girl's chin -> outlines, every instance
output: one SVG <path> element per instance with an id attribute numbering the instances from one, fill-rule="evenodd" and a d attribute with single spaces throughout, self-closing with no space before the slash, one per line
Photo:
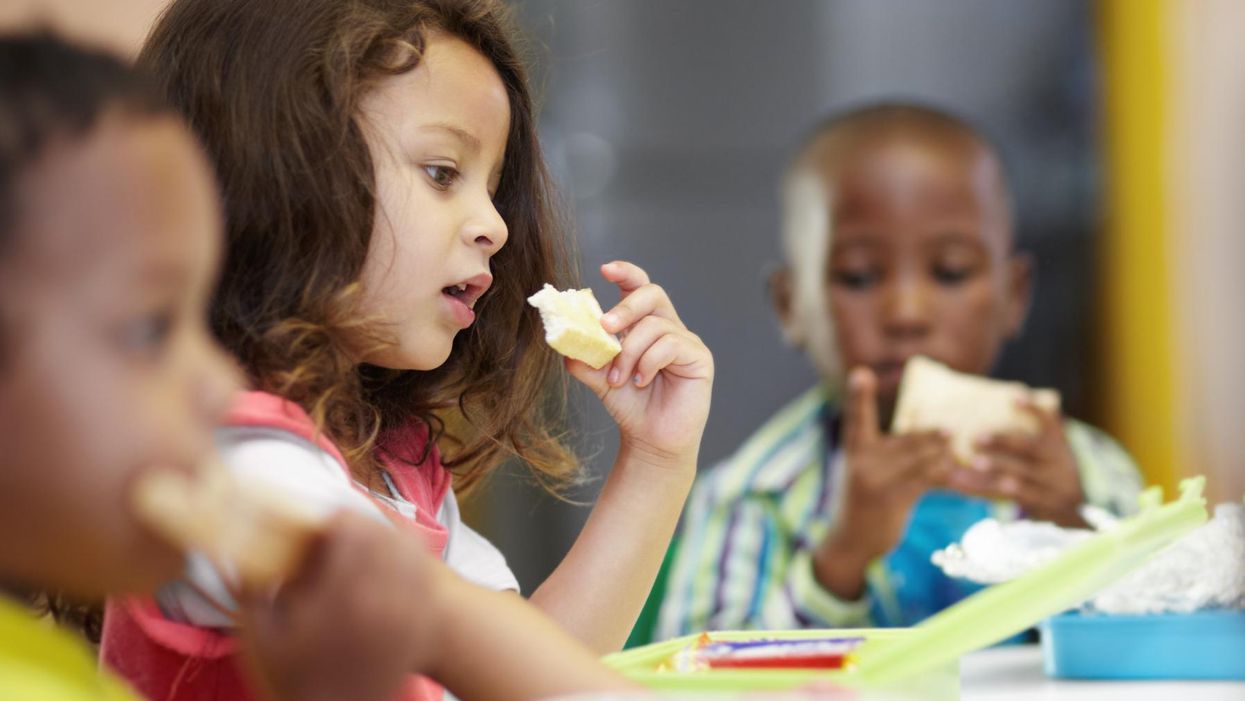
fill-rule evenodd
<path id="1" fill-rule="evenodd" d="M 452 338 L 442 346 L 435 347 L 423 346 L 416 348 L 392 348 L 364 359 L 369 364 L 388 369 L 402 371 L 430 371 L 441 367 L 449 359 L 452 349 Z"/>

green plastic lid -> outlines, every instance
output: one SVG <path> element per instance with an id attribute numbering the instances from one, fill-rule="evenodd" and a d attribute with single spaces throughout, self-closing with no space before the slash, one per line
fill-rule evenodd
<path id="1" fill-rule="evenodd" d="M 1208 520 L 1203 476 L 1182 481 L 1179 499 L 1163 506 L 1161 488 L 1153 487 L 1141 496 L 1141 513 L 1070 548 L 1046 566 L 1006 583 L 992 586 L 927 619 L 902 638 L 868 640 L 857 650 L 853 678 L 868 686 L 888 686 L 942 667 L 963 655 L 1007 639 L 1035 625 L 1038 621 L 1079 605 L 1146 562 L 1155 553 Z"/>
<path id="2" fill-rule="evenodd" d="M 738 631 L 710 633 L 714 640 L 793 639 L 856 635 L 866 638 L 853 655 L 856 664 L 844 670 L 710 670 L 682 673 L 660 671 L 672 654 L 694 643 L 698 636 L 692 635 L 609 655 L 603 661 L 643 685 L 669 692 L 733 692 L 806 688 L 809 684 L 826 682 L 842 687 L 911 691 L 923 699 L 953 700 L 959 697 L 958 661 L 962 655 L 1010 638 L 1048 617 L 1079 605 L 1147 561 L 1155 553 L 1208 520 L 1206 501 L 1202 495 L 1205 479 L 1200 477 L 1181 482 L 1179 499 L 1163 506 L 1161 489 L 1154 487 L 1142 494 L 1140 513 L 1070 548 L 1046 566 L 1010 582 L 989 587 L 911 628 L 859 630 Z"/>

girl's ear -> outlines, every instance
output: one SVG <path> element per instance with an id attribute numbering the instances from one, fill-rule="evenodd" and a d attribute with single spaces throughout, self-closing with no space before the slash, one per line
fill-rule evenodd
<path id="1" fill-rule="evenodd" d="M 785 342 L 790 345 L 797 348 L 803 348 L 805 340 L 803 331 L 795 313 L 794 304 L 794 295 L 792 274 L 789 266 L 784 264 L 775 268 L 769 275 L 767 281 L 767 289 L 771 304 L 778 318 Z"/>
<path id="2" fill-rule="evenodd" d="M 1034 280 L 1036 274 L 1033 257 L 1026 253 L 1019 252 L 1013 254 L 1008 261 L 1006 323 L 1007 338 L 1014 338 L 1019 335 L 1026 321 L 1031 305 Z"/>

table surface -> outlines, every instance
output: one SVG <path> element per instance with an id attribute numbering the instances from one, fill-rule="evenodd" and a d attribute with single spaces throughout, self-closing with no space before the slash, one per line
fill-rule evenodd
<path id="1" fill-rule="evenodd" d="M 1111 701 L 1115 699 L 1133 701 L 1245 701 L 1245 682 L 1199 681 L 1079 681 L 1051 679 L 1044 674 L 1041 649 L 1036 645 L 1017 645 L 988 649 L 966 655 L 961 661 L 961 701 L 994 701 L 1079 700 Z"/>

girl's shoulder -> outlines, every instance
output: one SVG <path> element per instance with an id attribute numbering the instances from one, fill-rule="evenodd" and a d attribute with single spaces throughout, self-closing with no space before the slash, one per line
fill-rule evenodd
<path id="1" fill-rule="evenodd" d="M 420 421 L 412 421 L 405 425 L 387 430 L 382 434 L 378 446 L 380 460 L 398 496 L 414 504 L 430 518 L 438 512 L 452 486 L 452 476 L 442 463 L 441 456 L 426 424 Z M 252 439 L 256 430 L 269 435 L 257 437 L 266 440 L 274 431 L 289 434 L 300 443 L 309 444 L 331 457 L 341 468 L 344 473 L 349 474 L 348 463 L 336 445 L 318 429 L 313 419 L 301 406 L 279 395 L 262 391 L 246 391 L 236 394 L 217 437 Z M 241 428 L 246 435 L 237 434 Z M 226 440 L 231 445 L 236 441 Z"/>
<path id="2" fill-rule="evenodd" d="M 226 428 L 251 428 L 283 431 L 310 443 L 327 453 L 344 467 L 347 463 L 339 449 L 316 425 L 313 419 L 301 406 L 279 395 L 262 391 L 243 391 L 237 393 L 221 425 Z"/>

